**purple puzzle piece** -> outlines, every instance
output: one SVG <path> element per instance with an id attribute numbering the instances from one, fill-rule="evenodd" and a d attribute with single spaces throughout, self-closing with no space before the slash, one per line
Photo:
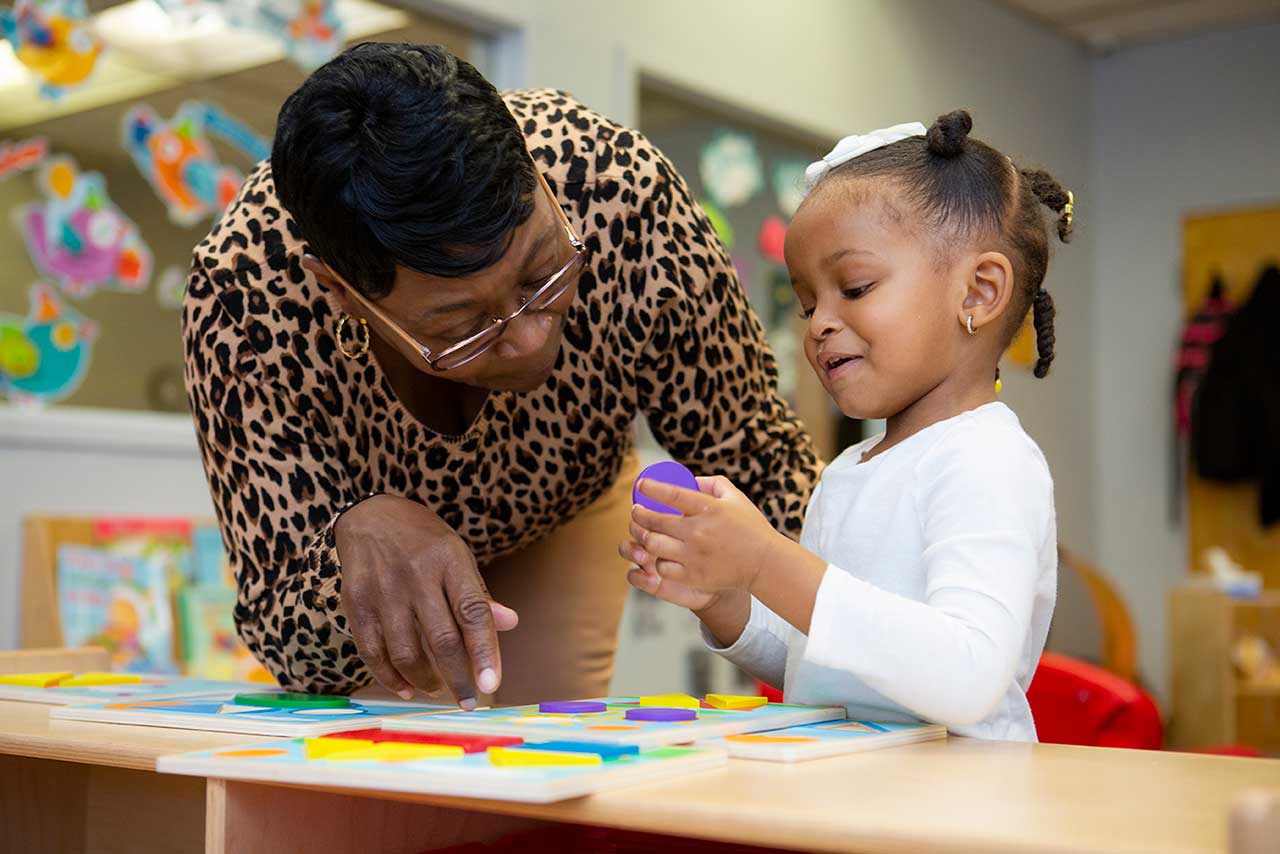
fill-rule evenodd
<path id="1" fill-rule="evenodd" d="M 633 503 L 637 504 L 653 511 L 673 515 L 682 515 L 678 510 L 644 495 L 639 491 L 639 484 L 642 480 L 649 479 L 669 484 L 678 487 L 698 491 L 698 485 L 695 477 L 690 470 L 678 462 L 664 461 L 647 466 L 637 478 L 633 491 Z"/>
<path id="2" fill-rule="evenodd" d="M 607 710 L 607 706 L 604 702 L 588 701 L 561 701 L 559 702 L 544 702 L 539 704 L 539 712 L 543 714 L 582 714 L 603 712 Z"/>
<path id="3" fill-rule="evenodd" d="M 624 714 L 626 719 L 636 721 L 663 722 L 690 721 L 697 719 L 697 713 L 694 709 L 672 708 L 643 707 L 629 710 Z"/>

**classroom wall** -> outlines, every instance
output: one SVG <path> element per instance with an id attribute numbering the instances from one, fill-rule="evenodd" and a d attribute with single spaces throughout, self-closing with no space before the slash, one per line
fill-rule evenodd
<path id="1" fill-rule="evenodd" d="M 628 123 L 635 122 L 637 77 L 650 74 L 676 87 L 834 140 L 848 133 L 917 119 L 927 124 L 939 114 L 963 105 L 975 115 L 975 133 L 1025 163 L 1045 165 L 1084 199 L 1089 199 L 1089 58 L 1078 46 L 995 4 L 978 0 L 942 4 L 931 0 L 815 0 L 786 4 L 753 0 L 686 3 L 675 0 L 597 5 L 588 12 L 571 0 L 461 0 L 422 6 L 524 28 L 522 78 L 535 85 L 568 89 L 590 105 Z M 1037 381 L 1019 369 L 1005 372 L 1005 397 L 1044 449 L 1056 476 L 1062 541 L 1088 557 L 1094 554 L 1093 410 L 1092 301 L 1092 232 L 1084 203 L 1076 241 L 1061 251 L 1046 282 L 1058 302 L 1058 353 L 1052 380 Z"/>
<path id="2" fill-rule="evenodd" d="M 1143 675 L 1167 698 L 1167 592 L 1188 570 L 1184 527 L 1170 515 L 1172 357 L 1181 322 L 1181 216 L 1188 213 L 1280 200 L 1280 24 L 1269 24 L 1135 48 L 1096 61 L 1093 66 L 1093 198 L 1083 209 L 1099 211 L 1095 224 L 1093 322 L 1097 353 L 1093 366 L 1097 395 L 1092 433 L 1098 436 L 1095 463 L 1097 559 L 1125 593 L 1138 626 Z"/>
<path id="3" fill-rule="evenodd" d="M 405 5 L 492 33 L 496 47 L 484 64 L 498 84 L 551 86 L 571 90 L 586 102 L 626 123 L 634 122 L 639 75 L 648 73 L 682 89 L 828 137 L 909 120 L 925 121 L 959 105 L 974 111 L 977 134 L 1026 162 L 1047 165 L 1081 197 L 1079 239 L 1061 253 L 1047 282 L 1059 305 L 1058 348 L 1060 360 L 1050 381 L 1037 381 L 1018 370 L 1005 371 L 1006 398 L 1045 450 L 1056 475 L 1062 540 L 1087 556 L 1095 556 L 1096 473 L 1092 382 L 1096 376 L 1090 328 L 1095 316 L 1092 287 L 1094 227 L 1090 223 L 1090 61 L 1077 46 L 998 6 L 977 0 L 945 4 L 926 0 L 810 0 L 795 4 L 724 0 L 687 3 L 672 0 L 587 6 L 567 0 L 421 0 Z M 49 459 L 0 441 L 0 478 L 7 481 L 0 538 L 15 530 L 17 513 L 74 505 L 77 511 L 133 510 L 152 505 L 182 513 L 196 504 L 204 483 L 196 458 L 174 447 L 154 469 L 133 466 L 143 458 L 96 440 L 100 423 L 95 412 L 79 412 L 64 417 L 64 428 L 80 437 L 82 451 L 42 479 L 54 484 L 75 483 L 74 489 L 9 496 L 8 476 L 37 477 Z M 0 550 L 0 602 L 14 602 L 17 595 L 16 547 L 11 539 Z M 134 428 L 138 441 L 183 429 L 181 421 L 159 419 Z M 0 648 L 14 644 L 18 633 L 10 606 L 0 607 Z"/>

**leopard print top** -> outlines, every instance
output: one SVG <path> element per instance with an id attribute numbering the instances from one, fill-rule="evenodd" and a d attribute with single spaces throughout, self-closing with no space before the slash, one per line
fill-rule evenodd
<path id="1" fill-rule="evenodd" d="M 534 393 L 492 393 L 470 429 L 460 437 L 437 436 L 406 412 L 374 358 L 347 360 L 337 351 L 335 302 L 300 265 L 304 239 L 275 197 L 268 162 L 258 165 L 218 223 L 196 248 L 182 312 L 186 381 L 207 477 L 238 586 L 235 615 L 242 639 L 283 684 L 296 690 L 347 692 L 370 682 L 340 607 L 341 575 L 332 528 L 342 509 L 372 493 L 390 493 L 418 499 L 448 522 L 469 544 L 481 565 L 538 541 L 607 491 L 632 445 L 633 420 L 642 413 L 667 452 L 699 473 L 723 473 L 737 483 L 781 529 L 796 536 L 821 464 L 803 427 L 777 394 L 775 361 L 722 245 L 672 164 L 642 136 L 589 110 L 561 91 L 521 90 L 504 94 L 539 168 L 592 253 L 567 324 L 553 377 Z"/>

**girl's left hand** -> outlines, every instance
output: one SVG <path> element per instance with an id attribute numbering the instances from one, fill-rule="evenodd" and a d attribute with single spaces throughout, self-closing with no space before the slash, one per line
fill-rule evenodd
<path id="1" fill-rule="evenodd" d="M 725 477 L 698 478 L 699 491 L 686 490 L 653 480 L 643 480 L 639 487 L 641 493 L 680 511 L 682 516 L 655 512 L 636 504 L 632 511 L 630 557 L 641 566 L 657 573 L 663 580 L 708 593 L 734 589 L 750 590 L 774 550 L 792 542 L 776 531 L 750 500 Z"/>

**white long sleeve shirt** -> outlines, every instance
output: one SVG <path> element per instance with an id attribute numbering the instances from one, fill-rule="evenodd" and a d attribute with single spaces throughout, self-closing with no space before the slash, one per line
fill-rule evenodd
<path id="1" fill-rule="evenodd" d="M 884 438 L 879 435 L 843 452 L 824 472 L 807 512 L 800 543 L 829 563 L 817 594 L 807 637 L 755 598 L 747 626 L 732 647 L 720 649 L 704 631 L 708 645 L 757 677 L 783 688 L 789 703 L 846 706 L 851 718 L 903 722 L 922 720 L 941 723 L 956 734 L 991 739 L 1037 741 L 1026 693 L 1046 639 L 1056 593 L 1056 529 L 1051 476 L 1043 455 L 1008 407 L 994 402 L 933 425 L 865 462 L 861 456 Z"/>

